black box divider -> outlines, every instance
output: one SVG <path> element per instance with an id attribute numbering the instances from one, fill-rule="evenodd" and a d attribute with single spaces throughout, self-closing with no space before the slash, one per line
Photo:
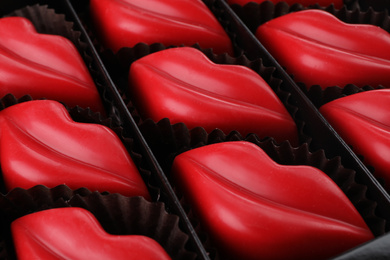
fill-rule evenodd
<path id="1" fill-rule="evenodd" d="M 367 186 L 367 197 L 378 202 L 376 214 L 386 220 L 386 233 L 390 228 L 390 196 L 356 155 L 319 112 L 318 110 L 281 66 L 266 49 L 232 9 L 224 0 L 216 0 L 219 7 L 224 9 L 231 23 L 232 29 L 237 35 L 238 43 L 244 51 L 244 53 L 248 58 L 253 60 L 261 58 L 266 65 L 272 66 L 276 67 L 275 75 L 282 79 L 286 88 L 291 94 L 297 105 L 301 110 L 303 119 L 313 138 L 310 147 L 313 151 L 320 149 L 324 150 L 329 158 L 340 156 L 343 165 L 356 171 L 356 181 Z M 352 251 L 348 253 L 352 258 L 347 259 L 372 259 L 373 255 L 368 255 L 368 258 L 358 258 Z M 387 241 L 390 239 L 386 236 L 381 239 L 382 243 L 377 243 L 375 238 L 372 242 L 373 246 L 379 245 L 383 245 L 383 241 Z M 355 249 L 361 254 L 366 248 L 370 252 L 375 252 L 370 246 L 366 246 L 361 249 Z M 339 258 L 343 260 L 348 258 Z"/>
<path id="2" fill-rule="evenodd" d="M 185 230 L 192 240 L 198 254 L 198 259 L 209 259 L 208 254 L 202 244 L 179 201 L 172 188 L 165 174 L 161 168 L 135 122 L 114 84 L 96 50 L 93 46 L 92 42 L 87 33 L 70 1 L 68 0 L 64 0 L 76 25 L 78 30 L 80 30 L 84 36 L 84 40 L 87 41 L 90 46 L 93 57 L 97 62 L 98 68 L 97 68 L 102 74 L 116 103 L 119 114 L 123 121 L 123 127 L 129 130 L 134 137 L 135 140 L 142 155 L 149 165 L 153 175 L 154 173 L 160 179 L 162 187 L 161 187 L 168 197 L 168 201 L 163 201 L 172 212 L 180 217 L 180 221 L 182 221 L 182 228 Z"/>

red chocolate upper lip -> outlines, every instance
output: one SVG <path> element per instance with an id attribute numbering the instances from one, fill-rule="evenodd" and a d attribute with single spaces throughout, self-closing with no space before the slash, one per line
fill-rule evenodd
<path id="1" fill-rule="evenodd" d="M 22 64 L 29 68 L 35 68 L 39 69 L 41 73 L 48 73 L 48 75 L 56 75 L 57 77 L 64 78 L 75 83 L 77 85 L 86 89 L 90 89 L 90 85 L 86 82 L 81 80 L 73 75 L 67 74 L 55 69 L 44 65 L 34 61 L 21 56 L 7 47 L 0 43 L 0 49 L 5 51 L 1 55 L 21 64 Z"/>
<path id="2" fill-rule="evenodd" d="M 159 67 L 151 66 L 150 64 L 138 62 L 146 67 L 150 69 L 157 74 L 162 76 L 162 77 L 179 84 L 175 84 L 175 88 L 179 88 L 183 91 L 194 93 L 194 95 L 198 95 L 204 98 L 214 99 L 218 102 L 228 103 L 231 106 L 243 106 L 248 109 L 252 109 L 256 110 L 261 109 L 267 111 L 267 115 L 268 114 L 274 115 L 274 117 L 279 119 L 284 118 L 289 121 L 291 118 L 289 114 L 283 113 L 270 109 L 266 107 L 236 99 L 232 97 L 222 95 L 218 93 L 212 92 L 202 88 L 197 87 L 197 86 L 190 83 L 177 78 L 160 69 Z M 223 66 L 222 64 L 217 66 Z"/>
<path id="3" fill-rule="evenodd" d="M 274 26 L 268 26 L 276 31 L 278 31 L 298 40 L 303 42 L 309 45 L 314 45 L 318 48 L 322 48 L 334 52 L 339 52 L 345 55 L 355 56 L 357 58 L 361 59 L 365 59 L 368 61 L 375 62 L 382 66 L 389 66 L 389 60 L 379 56 L 380 55 L 367 54 L 356 51 L 351 50 L 340 45 L 329 43 L 325 43 L 314 38 L 309 35 L 299 33 L 299 32 L 291 30 L 287 28 L 281 28 Z M 359 25 L 364 28 L 367 26 Z"/>
<path id="4" fill-rule="evenodd" d="M 185 19 L 188 17 L 184 16 L 176 16 L 165 14 L 167 13 L 157 12 L 161 9 L 157 8 L 153 9 L 146 9 L 137 5 L 133 4 L 135 3 L 130 3 L 124 0 L 116 0 L 116 1 L 121 3 L 121 4 L 129 7 L 129 9 L 136 10 L 141 14 L 144 15 L 149 15 L 157 19 L 169 21 L 170 23 L 174 23 L 181 24 L 181 26 L 185 25 L 185 26 L 198 28 L 203 29 L 207 31 L 211 31 L 218 35 L 225 36 L 224 32 L 220 30 L 216 30 L 215 28 L 211 27 L 209 27 L 207 23 L 203 23 L 199 20 L 194 21 L 190 19 Z M 201 5 L 204 2 L 200 2 Z"/>

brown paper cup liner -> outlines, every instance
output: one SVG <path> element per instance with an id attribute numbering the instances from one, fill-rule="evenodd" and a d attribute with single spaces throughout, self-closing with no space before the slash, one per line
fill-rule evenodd
<path id="1" fill-rule="evenodd" d="M 0 196 L 0 207 L 2 210 L 2 230 L 1 234 L 2 244 L 6 246 L 1 249 L 0 255 L 5 255 L 7 259 L 15 259 L 15 253 L 13 248 L 10 230 L 10 225 L 12 221 L 27 214 L 47 209 L 65 207 L 80 207 L 90 211 L 97 219 L 108 233 L 118 235 L 142 235 L 147 236 L 157 241 L 173 259 L 195 259 L 196 254 L 187 250 L 186 245 L 189 237 L 179 228 L 179 217 L 175 215 L 169 214 L 165 211 L 165 207 L 163 203 L 150 202 L 141 197 L 127 197 L 117 194 L 111 194 L 105 195 L 95 192 L 91 192 L 85 189 L 71 190 L 66 185 L 61 185 L 51 189 L 41 186 L 36 186 L 28 190 L 20 189 L 16 189 L 6 195 Z"/>
<path id="2" fill-rule="evenodd" d="M 241 49 L 239 44 L 238 44 L 240 40 L 239 36 L 235 33 L 235 29 L 234 26 L 231 22 L 227 17 L 225 8 L 216 0 L 203 0 L 203 1 L 214 15 L 222 26 L 228 35 L 231 40 L 232 41 L 235 54 L 235 57 L 239 57 L 243 55 L 244 51 L 245 50 Z"/>
<path id="3" fill-rule="evenodd" d="M 275 161 L 280 164 L 287 165 L 308 165 L 319 169 L 326 173 L 341 189 L 346 195 L 357 209 L 375 236 L 381 235 L 385 233 L 385 220 L 379 217 L 375 214 L 376 206 L 376 202 L 371 200 L 366 197 L 366 186 L 355 182 L 355 171 L 343 167 L 340 156 L 332 159 L 327 159 L 325 153 L 322 149 L 315 152 L 310 152 L 308 144 L 304 144 L 298 147 L 292 147 L 287 141 L 277 145 L 274 140 L 270 138 L 261 141 L 256 135 L 250 135 L 243 139 L 238 133 L 233 133 L 226 135 L 219 131 L 214 131 L 208 135 L 202 128 L 189 130 L 182 124 L 171 125 L 168 121 L 163 121 L 156 123 L 150 121 L 140 127 L 142 132 L 148 139 L 150 145 L 154 151 L 170 182 L 174 183 L 169 174 L 174 158 L 179 154 L 195 148 L 210 144 L 231 141 L 248 141 L 257 145 L 261 148 Z M 188 215 L 203 241 L 205 248 L 210 252 L 212 256 L 218 258 L 218 254 L 209 240 L 206 232 L 202 229 L 201 224 L 191 210 L 191 206 L 186 203 L 185 199 L 174 184 L 172 184 Z"/>
<path id="4" fill-rule="evenodd" d="M 309 90 L 305 91 L 305 94 L 316 107 L 316 108 L 320 108 L 323 105 L 329 102 L 342 97 L 358 93 L 372 90 L 377 89 L 384 89 L 384 87 L 380 86 L 374 87 L 376 88 L 369 86 L 365 86 L 361 88 L 356 86 L 357 85 L 349 84 L 342 88 L 335 86 L 326 88 L 325 90 L 321 89 L 321 87 L 317 86 L 312 86 Z"/>
<path id="5" fill-rule="evenodd" d="M 139 172 L 146 185 L 151 196 L 152 200 L 156 200 L 161 197 L 161 193 L 160 189 L 157 185 L 157 180 L 155 180 L 150 171 L 147 164 L 140 153 L 136 149 L 134 146 L 134 139 L 127 134 L 121 126 L 116 124 L 115 121 L 110 118 L 102 117 L 100 113 L 95 113 L 89 109 L 85 109 L 75 106 L 77 107 L 70 108 L 65 105 L 72 119 L 77 122 L 86 123 L 98 124 L 103 125 L 113 130 L 120 139 L 129 153 Z M 15 98 L 13 95 L 9 94 L 4 97 L 0 99 L 0 111 L 9 107 L 23 102 L 27 102 L 33 100 L 30 96 L 27 95 L 19 99 Z M 1 193 L 5 194 L 7 193 L 2 180 L 1 183 Z"/>
<path id="6" fill-rule="evenodd" d="M 56 10 L 50 8 L 46 5 L 34 4 L 36 5 L 29 6 L 16 10 L 6 16 L 17 16 L 26 18 L 32 22 L 38 33 L 63 36 L 72 42 L 79 52 L 89 70 L 96 87 L 100 95 L 103 104 L 107 112 L 107 116 L 115 117 L 115 120 L 120 121 L 119 117 L 115 114 L 115 104 L 112 100 L 107 92 L 107 87 L 103 79 L 105 77 L 95 69 L 96 65 L 95 66 L 96 61 L 93 59 L 89 49 L 90 47 L 85 41 L 81 40 L 82 36 L 82 33 L 73 29 L 74 23 L 66 20 L 65 14 L 56 13 Z M 79 106 L 84 107 L 81 103 Z M 27 95 L 30 93 L 24 93 Z"/>

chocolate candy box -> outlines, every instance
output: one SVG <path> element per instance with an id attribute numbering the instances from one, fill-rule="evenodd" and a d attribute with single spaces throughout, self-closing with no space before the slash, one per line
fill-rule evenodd
<path id="1" fill-rule="evenodd" d="M 179 229 L 163 224 L 168 229 L 177 230 L 173 233 L 184 235 L 185 244 L 177 242 L 176 249 L 174 243 L 165 248 L 173 259 L 218 259 L 221 255 L 218 248 L 204 228 L 196 213 L 191 210 L 191 206 L 171 178 L 170 171 L 174 158 L 185 151 L 202 146 L 220 142 L 248 140 L 263 148 L 272 158 L 282 164 L 312 165 L 328 174 L 347 196 L 359 213 L 375 237 L 368 243 L 341 253 L 336 259 L 371 259 L 376 256 L 387 255 L 386 249 L 379 249 L 381 245 L 387 243 L 386 234 L 389 230 L 390 212 L 389 196 L 370 172 L 321 115 L 311 101 L 256 39 L 244 22 L 246 18 L 236 16 L 241 11 L 236 7 L 232 8 L 224 1 L 204 1 L 205 5 L 216 18 L 231 39 L 234 50 L 233 55 L 215 54 L 212 49 L 206 49 L 198 45 L 193 45 L 213 61 L 220 64 L 242 65 L 254 71 L 263 77 L 275 92 L 297 125 L 299 138 L 299 143 L 293 146 L 287 141 L 276 142 L 272 137 L 252 135 L 243 136 L 237 131 L 225 133 L 217 129 L 207 132 L 200 126 L 190 129 L 183 123 L 172 124 L 168 118 L 156 122 L 140 116 L 135 101 L 127 89 L 127 74 L 132 62 L 148 54 L 180 46 L 167 46 L 158 42 L 151 44 L 140 44 L 123 48 L 116 54 L 102 46 L 94 32 L 93 23 L 89 18 L 89 1 L 4 1 L 1 5 L 2 16 L 7 15 L 21 8 L 16 14 L 41 22 L 43 28 L 47 27 L 48 31 L 58 28 L 58 24 L 40 18 L 42 6 L 47 5 L 50 11 L 64 17 L 69 30 L 77 33 L 75 43 L 84 46 L 80 52 L 87 64 L 104 104 L 106 115 L 97 115 L 90 111 L 92 118 L 87 119 L 74 113 L 76 118 L 101 124 L 107 118 L 112 129 L 120 129 L 118 134 L 122 139 L 141 173 L 151 195 L 151 208 L 158 204 L 163 210 L 178 217 Z M 6 193 L 3 189 L 3 195 L 0 201 L 4 230 L 8 230 L 12 221 L 20 216 L 46 208 L 85 205 L 84 198 L 89 199 L 89 192 L 82 192 L 81 198 L 76 194 L 81 191 L 72 191 L 66 186 L 47 190 L 42 186 L 26 190 L 16 190 Z M 97 216 L 102 214 L 115 215 L 126 209 L 130 211 L 129 215 L 120 213 L 130 217 L 134 207 L 122 202 L 126 200 L 143 200 L 137 197 L 125 197 L 118 202 L 110 198 L 111 194 L 95 194 L 107 206 L 101 206 L 96 202 L 87 207 Z M 11 237 L 8 231 L 2 234 L 3 256 L 12 260 L 15 256 Z M 150 217 L 143 222 L 147 228 L 156 226 L 156 218 Z M 3 102 L 5 107 L 19 103 L 8 96 Z M 137 214 L 147 213 L 150 206 L 136 207 Z M 360 4 L 356 1 L 346 3 L 346 8 L 354 8 Z M 380 11 L 387 8 L 373 1 L 371 5 Z M 368 8 L 370 1 L 361 2 L 362 8 Z M 50 202 L 53 192 L 60 195 Z M 282 11 L 287 4 L 278 4 Z M 38 4 L 40 10 L 30 7 Z M 118 220 L 107 220 L 113 224 Z M 148 234 L 153 238 L 160 235 Z M 80 203 L 66 203 L 75 200 Z M 114 209 L 118 204 L 121 210 Z M 34 199 L 28 199 L 31 195 Z"/>

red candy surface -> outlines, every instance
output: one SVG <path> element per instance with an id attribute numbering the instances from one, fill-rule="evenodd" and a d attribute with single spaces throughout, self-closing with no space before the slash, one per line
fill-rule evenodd
<path id="1" fill-rule="evenodd" d="M 0 34 L 1 38 L 0 49 L 0 96 L 2 97 L 9 93 L 19 97 L 29 94 L 35 99 L 44 98 L 60 101 L 71 107 L 78 105 L 81 107 L 90 107 L 92 110 L 104 113 L 104 109 L 97 90 L 86 66 L 79 53 L 71 41 L 63 37 L 55 35 L 41 34 L 37 33 L 32 23 L 25 18 L 19 17 L 0 18 Z"/>
<path id="2" fill-rule="evenodd" d="M 354 84 L 360 87 L 367 85 L 375 86 L 382 85 L 390 88 L 390 54 L 388 50 L 390 46 L 390 34 L 379 27 L 363 24 L 348 24 L 341 21 L 328 12 L 319 10 L 306 10 L 285 15 L 274 19 L 258 27 L 256 35 L 259 40 L 270 52 L 282 66 L 286 67 L 287 72 L 294 75 L 295 81 L 305 83 L 308 88 L 314 85 L 319 85 L 323 88 L 334 86 L 343 87 L 348 84 Z"/>
<path id="3" fill-rule="evenodd" d="M 298 3 L 303 5 L 304 6 L 308 6 L 316 4 L 318 4 L 322 6 L 328 6 L 332 4 L 337 8 L 339 9 L 344 6 L 343 5 L 343 0 L 268 0 L 268 1 L 270 1 L 275 4 L 281 2 L 285 2 L 290 5 L 296 4 Z M 230 4 L 238 4 L 243 6 L 251 2 L 260 3 L 267 1 L 267 0 L 232 0 L 228 0 L 226 1 Z"/>
<path id="4" fill-rule="evenodd" d="M 208 8 L 201 0 L 150 0 L 146 1 L 132 0 L 90 0 L 90 13 L 97 32 L 100 36 L 100 39 L 106 47 L 111 49 L 116 52 L 123 47 L 132 47 L 138 43 L 142 42 L 147 44 L 162 43 L 168 46 L 173 45 L 179 46 L 183 44 L 189 46 L 199 43 L 202 48 L 213 48 L 216 53 L 226 53 L 233 54 L 232 43 L 222 27 Z"/>
<path id="5" fill-rule="evenodd" d="M 0 160 L 3 177 L 7 190 L 19 187 L 27 189 L 40 184 L 51 188 L 64 183 L 72 189 L 85 187 L 93 191 L 97 190 L 101 192 L 108 191 L 112 193 L 120 193 L 127 196 L 143 196 L 150 199 L 148 191 L 135 165 L 121 141 L 112 130 L 99 124 L 81 123 L 74 122 L 70 117 L 65 107 L 55 101 L 44 100 L 21 103 L 7 108 L 0 112 Z"/>
<path id="6" fill-rule="evenodd" d="M 189 129 L 200 126 L 210 132 L 217 127 L 226 133 L 237 129 L 243 136 L 254 132 L 261 137 L 272 136 L 278 141 L 290 140 L 294 144 L 298 144 L 298 135 L 295 123 L 281 102 L 267 83 L 255 72 L 243 66 L 233 65 L 219 65 L 212 62 L 201 52 L 193 48 L 186 47 L 169 49 L 148 55 L 136 61 L 131 65 L 129 77 L 130 90 L 140 113 L 144 118 L 150 118 L 157 122 L 164 118 L 169 118 L 173 124 L 184 122 Z"/>
<path id="7" fill-rule="evenodd" d="M 175 158 L 172 169 L 172 178 L 178 189 L 182 191 L 185 198 L 189 203 L 221 253 L 224 259 L 327 259 L 373 238 L 372 234 L 350 201 L 332 180 L 320 170 L 307 166 L 285 166 L 274 163 L 260 148 L 249 142 L 229 142 L 209 145 L 182 153 Z"/>
<path id="8" fill-rule="evenodd" d="M 374 175 L 385 180 L 385 183 L 388 190 L 390 189 L 390 174 L 389 170 L 390 164 L 390 145 L 389 141 L 390 137 L 390 90 L 376 90 L 359 93 L 345 97 L 329 102 L 321 107 L 320 111 L 345 141 L 352 146 L 354 151 L 358 154 L 363 155 L 365 164 L 373 166 L 375 169 Z"/>
<path id="9" fill-rule="evenodd" d="M 56 208 L 42 211 L 23 216 L 12 223 L 11 228 L 14 244 L 18 259 L 92 259 L 96 260 L 117 259 L 138 259 L 153 260 L 157 259 L 166 260 L 171 259 L 165 251 L 156 241 L 146 236 L 134 235 L 116 235 L 108 234 L 101 226 L 92 213 L 82 208 Z"/>

